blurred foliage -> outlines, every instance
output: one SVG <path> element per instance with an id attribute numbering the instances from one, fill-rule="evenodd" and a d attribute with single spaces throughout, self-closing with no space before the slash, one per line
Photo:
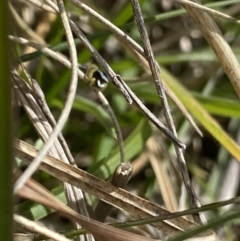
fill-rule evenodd
<path id="1" fill-rule="evenodd" d="M 9 74 L 9 59 L 11 52 L 11 47 L 9 43 L 7 38 L 9 23 L 9 17 L 7 9 L 7 2 L 2 2 L 0 10 L 0 74 L 1 78 L 0 83 L 0 136 L 1 140 L 0 149 L 0 154 L 1 158 L 0 165 L 0 216 L 2 217 L 0 220 L 0 227 L 1 239 L 8 241 L 12 241 L 13 224 L 12 217 L 13 211 L 12 190 L 13 178 L 12 171 L 13 165 L 11 140 L 12 142 L 12 133 L 11 110 L 11 88 Z"/>
<path id="2" fill-rule="evenodd" d="M 239 129 L 240 105 L 239 100 L 226 76 L 221 70 L 213 53 L 199 31 L 177 2 L 171 1 L 147 1 L 141 0 L 141 4 L 152 46 L 156 59 L 162 68 L 165 79 L 170 71 L 173 80 L 185 87 L 182 93 L 179 86 L 175 85 L 180 97 L 191 96 L 198 101 L 206 112 L 212 115 L 224 130 L 235 140 L 239 140 Z M 67 123 L 63 131 L 64 136 L 76 161 L 78 166 L 103 179 L 107 179 L 119 163 L 119 152 L 110 118 L 92 90 L 80 80 L 75 101 Z M 238 180 L 232 190 L 232 195 L 237 196 L 239 193 L 239 172 L 229 173 L 232 163 L 237 161 L 226 151 L 220 139 L 221 145 L 204 128 L 209 123 L 207 118 L 204 126 L 204 116 L 193 106 L 191 112 L 197 111 L 195 116 L 205 136 L 200 137 L 188 123 L 174 103 L 170 100 L 170 106 L 179 135 L 187 145 L 185 154 L 193 184 L 203 204 L 219 200 L 226 191 L 225 186 L 230 178 Z M 158 95 L 151 79 L 132 57 L 98 21 L 92 18 L 87 18 L 84 12 L 67 3 L 72 18 L 84 32 L 91 42 L 115 71 L 123 77 L 126 82 L 134 92 L 143 102 L 160 120 L 164 122 Z M 150 137 L 157 137 L 159 147 L 164 145 L 166 154 L 159 153 L 159 157 L 169 173 L 173 172 L 174 164 L 169 163 L 169 158 L 175 160 L 175 155 L 168 140 L 147 121 L 145 116 L 133 105 L 129 106 L 115 86 L 110 84 L 104 93 L 114 111 L 120 125 L 124 139 L 124 147 L 127 161 L 134 163 L 141 154 L 147 150 L 145 144 Z M 55 61 L 37 52 L 30 54 L 27 49 L 21 46 L 16 47 L 20 58 L 24 61 L 28 60 L 27 69 L 39 83 L 44 91 L 47 102 L 52 112 L 57 120 L 65 101 L 71 72 Z M 60 51 L 68 56 L 68 52 L 62 25 L 59 16 L 50 21 L 43 21 L 48 13 L 35 9 L 30 9 L 27 4 L 21 3 L 17 11 L 35 32 L 42 23 L 50 30 L 41 37 L 50 45 L 53 50 Z M 141 44 L 139 34 L 134 22 L 133 12 L 128 1 L 116 1 L 114 5 L 106 1 L 90 1 L 94 8 L 113 23 L 120 27 L 129 35 Z M 162 198 L 151 164 L 147 161 L 131 180 L 128 189 L 140 195 L 145 196 L 163 205 Z M 239 25 L 218 18 L 214 18 L 221 31 L 240 61 L 240 50 Z M 14 135 L 21 139 L 36 142 L 38 138 L 31 123 L 27 119 L 21 108 L 18 115 L 19 126 Z M 240 4 L 233 1 L 201 1 L 205 4 L 210 4 L 218 10 L 238 19 L 240 18 Z M 49 212 L 42 211 L 42 206 L 28 202 L 20 207 L 16 206 L 16 210 L 29 216 L 32 211 L 32 219 L 37 220 L 46 216 Z M 89 51 L 76 39 L 79 63 L 93 62 L 92 56 Z M 184 198 L 180 183 L 177 178 L 171 176 L 171 184 L 177 199 Z M 229 225 L 219 230 L 226 241 L 230 231 L 235 232 L 233 226 Z M 24 36 L 24 32 L 16 24 L 14 34 L 18 36 Z M 58 186 L 56 195 L 62 195 L 62 189 Z M 31 17 L 28 23 L 24 11 Z M 41 171 L 35 176 L 40 179 Z M 52 180 L 45 180 L 45 186 Z M 185 199 L 183 207 L 187 207 Z M 185 106 L 188 101 L 185 97 Z M 225 198 L 231 198 L 227 194 Z M 28 12 L 34 10 L 32 14 Z M 182 207 L 180 201 L 178 205 Z"/>

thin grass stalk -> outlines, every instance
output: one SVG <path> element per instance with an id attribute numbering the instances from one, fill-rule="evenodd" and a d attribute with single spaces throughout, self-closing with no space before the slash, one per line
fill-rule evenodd
<path id="1" fill-rule="evenodd" d="M 9 241 L 12 240 L 12 149 L 11 126 L 11 96 L 9 74 L 9 62 L 7 61 L 9 56 L 9 43 L 7 38 L 8 30 L 8 8 L 7 1 L 3 1 L 0 8 L 0 74 L 1 78 L 0 85 L 0 139 L 1 137 L 0 154 L 1 157 L 0 166 L 0 226 L 1 240 Z"/>

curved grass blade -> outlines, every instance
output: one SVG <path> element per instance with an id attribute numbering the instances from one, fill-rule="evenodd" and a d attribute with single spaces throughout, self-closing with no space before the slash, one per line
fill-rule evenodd
<path id="1" fill-rule="evenodd" d="M 198 122 L 202 124 L 206 130 L 227 149 L 239 162 L 240 160 L 240 146 L 232 139 L 210 115 L 195 98 L 191 95 L 189 91 L 179 83 L 179 81 L 165 69 L 161 67 L 161 74 L 164 81 L 169 87 L 177 96 L 194 117 L 198 120 Z"/>
<path id="2" fill-rule="evenodd" d="M 199 93 L 191 92 L 192 96 L 198 101 L 199 101 L 202 106 L 210 113 L 216 115 L 226 117 L 235 117 L 239 118 L 240 116 L 240 103 L 238 100 L 234 100 L 226 98 L 219 97 L 213 96 L 206 97 Z M 129 86 L 139 98 L 150 103 L 155 104 L 159 104 L 159 99 L 155 92 L 154 86 L 150 86 L 148 82 L 140 82 L 135 83 L 129 83 Z"/>

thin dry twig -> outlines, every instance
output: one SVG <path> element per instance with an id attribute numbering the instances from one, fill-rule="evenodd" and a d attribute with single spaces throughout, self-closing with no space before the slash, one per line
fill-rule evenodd
<path id="1" fill-rule="evenodd" d="M 132 171 L 132 167 L 130 163 L 125 163 L 124 150 L 123 140 L 121 130 L 118 123 L 117 119 L 111 107 L 102 92 L 106 86 L 108 82 L 103 73 L 100 73 L 96 65 L 91 64 L 87 64 L 83 67 L 87 69 L 85 69 L 85 80 L 91 87 L 97 95 L 102 104 L 104 108 L 108 113 L 111 119 L 116 132 L 117 142 L 119 146 L 120 154 L 120 163 L 117 167 L 109 181 L 109 182 L 118 187 L 123 188 L 126 186 L 131 177 Z M 108 216 L 112 209 L 112 206 L 106 203 L 101 200 L 100 199 L 95 209 L 93 214 L 96 220 L 104 222 L 105 218 Z"/>
<path id="2" fill-rule="evenodd" d="M 123 39 L 124 39 L 131 45 L 134 50 L 144 56 L 144 51 L 141 46 L 128 35 L 125 33 L 120 29 L 101 15 L 95 11 L 87 5 L 83 3 L 78 0 L 67 0 L 70 2 L 76 6 L 76 7 L 80 8 L 98 20 L 102 23 L 109 29 L 118 36 L 119 36 Z"/>
<path id="3" fill-rule="evenodd" d="M 11 36 L 10 34 L 9 39 L 10 39 L 18 43 L 25 45 L 30 46 L 42 52 L 48 56 L 49 56 L 61 63 L 68 68 L 71 68 L 71 62 L 63 55 L 59 53 L 57 53 L 50 49 L 46 47 L 44 47 L 38 44 L 23 38 L 15 37 L 17 36 Z M 124 153 L 123 140 L 122 136 L 121 131 L 114 113 L 111 108 L 107 100 L 101 91 L 94 90 L 102 104 L 109 114 L 116 131 L 117 138 L 119 146 L 121 158 L 121 163 L 125 162 Z M 84 80 L 86 79 L 83 72 L 79 68 L 78 71 L 78 76 L 79 78 Z M 55 120 L 50 117 L 49 116 L 50 122 L 51 124 L 52 122 L 55 126 Z M 49 113 L 49 109 L 45 104 L 44 108 L 48 114 Z M 69 159 L 72 160 L 72 159 L 73 158 Z"/>
<path id="4" fill-rule="evenodd" d="M 176 0 L 174 1 L 178 2 L 182 4 L 185 4 L 191 7 L 201 10 L 205 12 L 213 15 L 217 17 L 222 18 L 235 23 L 240 25 L 240 21 L 230 16 L 215 10 L 208 7 L 203 6 L 199 4 L 196 2 L 197 3 L 192 2 L 189 0 Z"/>
<path id="5" fill-rule="evenodd" d="M 118 88 L 123 94 L 129 104 L 133 103 L 132 102 L 131 98 L 128 93 L 124 88 L 120 82 L 121 78 L 120 76 L 114 73 L 114 72 L 108 64 L 102 57 L 98 52 L 91 44 L 89 41 L 77 26 L 74 22 L 70 20 L 70 23 L 72 30 L 76 35 L 82 42 L 86 48 L 90 51 L 94 58 L 99 64 L 109 77 L 111 79 L 112 79 L 115 84 Z M 57 12 L 59 11 L 57 7 L 52 1 L 48 0 L 43 0 L 47 3 Z"/>
<path id="6" fill-rule="evenodd" d="M 145 55 L 150 67 L 157 91 L 163 105 L 163 109 L 167 124 L 172 133 L 177 137 L 177 134 L 168 103 L 162 81 L 160 75 L 160 68 L 156 62 L 153 54 L 145 25 L 140 6 L 138 0 L 131 0 L 132 6 L 141 37 L 143 42 Z M 181 171 L 183 181 L 187 191 L 191 207 L 199 207 L 200 205 L 196 194 L 191 184 L 185 159 L 183 153 L 182 149 L 174 142 L 175 150 L 177 154 L 177 158 L 180 168 L 180 173 Z M 199 221 L 199 217 L 195 217 L 195 221 Z"/>
<path id="7" fill-rule="evenodd" d="M 45 42 L 36 32 L 31 29 L 19 15 L 18 13 L 13 6 L 10 1 L 8 2 L 10 13 L 11 11 L 12 16 L 15 20 L 16 24 L 23 30 L 25 34 L 35 41 L 36 41 L 43 45 L 45 44 Z"/>
<path id="8" fill-rule="evenodd" d="M 103 106 L 108 113 L 111 119 L 116 132 L 117 140 L 118 146 L 119 144 L 120 156 L 120 161 L 121 163 L 125 163 L 124 147 L 122 133 L 116 117 L 109 103 L 101 91 L 95 91 L 97 95 Z"/>
<path id="9" fill-rule="evenodd" d="M 44 93 L 38 84 L 36 80 L 32 78 L 19 58 L 19 62 L 22 67 L 23 72 L 24 72 L 27 77 L 29 85 L 31 86 L 32 94 L 41 109 L 43 113 L 41 113 L 41 118 L 38 114 L 39 119 L 46 117 L 46 118 L 53 129 L 56 124 L 55 118 L 53 116 L 46 102 Z M 66 155 L 66 157 L 63 153 L 62 155 L 61 148 L 56 148 L 56 149 L 59 153 L 59 157 L 63 160 L 67 159 L 66 160 L 66 162 L 72 164 L 72 165 L 76 165 L 71 153 L 65 140 L 61 132 L 60 132 L 57 139 L 60 143 L 63 150 Z M 24 93 L 29 93 L 31 96 L 30 90 L 31 89 L 26 86 L 27 91 Z M 37 107 L 33 107 L 33 111 L 35 108 Z M 47 139 L 42 138 L 46 141 Z M 51 130 L 49 134 L 50 134 L 52 130 Z M 19 79 L 21 78 L 16 78 Z"/>
<path id="10" fill-rule="evenodd" d="M 131 100 L 133 100 L 136 104 L 150 120 L 153 124 L 167 136 L 169 136 L 169 137 L 177 142 L 176 144 L 180 146 L 181 148 L 185 148 L 185 145 L 179 140 L 159 121 L 154 115 L 141 101 L 132 91 L 126 84 L 123 80 L 119 79 L 119 82 L 120 80 L 122 86 L 124 86 L 124 90 L 127 91 L 128 95 L 131 96 Z M 29 45 L 39 50 L 45 54 L 55 59 L 64 65 L 69 68 L 71 65 L 69 61 L 60 54 L 58 54 L 46 47 L 43 47 L 38 44 L 34 43 L 23 38 L 9 36 L 10 39 L 19 43 Z M 84 79 L 84 75 L 82 71 L 78 69 L 78 73 L 80 74 L 80 78 Z"/>
<path id="11" fill-rule="evenodd" d="M 68 95 L 67 97 L 65 106 L 54 129 L 49 138 L 44 145 L 44 146 L 37 157 L 36 158 L 28 167 L 21 177 L 17 180 L 14 186 L 14 193 L 21 188 L 24 184 L 31 176 L 34 173 L 41 162 L 42 158 L 46 155 L 49 149 L 56 138 L 61 131 L 66 122 L 72 107 L 73 102 L 74 100 L 77 87 L 77 73 L 78 65 L 76 48 L 74 42 L 71 30 L 69 24 L 67 15 L 64 6 L 63 2 L 60 0 L 58 0 L 60 12 L 61 14 L 62 20 L 66 33 L 67 38 L 69 45 L 71 60 L 72 64 L 71 66 L 72 70 L 72 74 L 70 84 Z"/>
<path id="12" fill-rule="evenodd" d="M 57 53 L 49 48 L 45 46 L 43 46 L 39 44 L 21 37 L 20 37 L 9 35 L 9 39 L 20 44 L 30 46 L 40 51 L 47 56 L 48 56 L 54 59 L 63 65 L 68 68 L 71 68 L 71 63 L 67 58 L 67 57 L 60 53 Z M 78 70 L 78 76 L 80 79 L 84 79 L 84 74 L 79 68 Z"/>
<path id="13" fill-rule="evenodd" d="M 70 23 L 72 30 L 81 41 L 82 41 L 86 48 L 88 48 L 91 53 L 92 53 L 93 57 L 99 64 L 110 78 L 111 79 L 112 79 L 116 86 L 121 90 L 129 104 L 133 103 L 132 102 L 132 98 L 134 98 L 136 103 L 136 97 L 137 96 L 133 95 L 132 91 L 129 92 L 129 87 L 127 92 L 126 90 L 126 85 L 123 84 L 123 81 L 119 75 L 116 75 L 107 63 L 98 52 L 91 44 L 82 32 L 75 24 L 74 22 L 70 20 Z M 153 121 L 152 119 L 153 113 L 149 114 L 150 111 L 146 111 L 146 107 L 143 108 L 140 109 L 149 117 L 149 118 L 155 125 L 157 121 L 157 127 L 167 136 L 181 148 L 185 148 L 185 145 L 172 134 L 156 117 Z M 138 98 L 137 102 L 139 107 L 143 106 L 142 102 L 139 106 L 139 104 L 140 100 Z M 48 2 L 48 0 L 44 1 Z"/>
<path id="14" fill-rule="evenodd" d="M 83 3 L 78 0 L 67 0 L 70 2 L 79 8 L 80 8 L 98 20 L 103 24 L 111 31 L 113 32 L 116 37 L 119 41 L 119 43 L 123 45 L 135 56 L 137 60 L 142 59 L 140 63 L 144 60 L 140 57 L 144 57 L 144 51 L 142 47 L 128 35 L 105 18 L 92 9 L 90 7 Z M 202 133 L 194 121 L 192 117 L 189 113 L 188 111 L 175 94 L 171 91 L 165 83 L 164 86 L 165 90 L 169 96 L 176 104 L 183 113 L 190 123 L 200 136 L 202 136 Z M 147 72 L 149 72 L 149 66 L 143 65 Z"/>
<path id="15" fill-rule="evenodd" d="M 53 129 L 55 125 L 56 127 L 56 122 L 45 100 L 45 98 L 44 94 L 42 90 L 35 79 L 31 78 L 32 86 L 33 90 L 34 90 L 33 94 L 36 94 L 36 99 L 44 114 L 52 127 Z M 76 165 L 72 155 L 64 138 L 61 132 L 60 132 L 58 136 L 58 138 L 59 142 L 60 142 L 65 154 L 66 154 L 68 161 L 71 165 Z"/>
<path id="16" fill-rule="evenodd" d="M 124 178 L 126 185 L 129 180 L 131 176 L 132 168 L 133 167 L 129 168 L 130 164 L 129 163 L 125 163 L 123 141 L 121 131 L 114 113 L 105 97 L 102 92 L 95 88 L 93 88 L 96 93 L 98 97 L 109 114 L 112 120 L 114 126 L 116 130 L 117 138 L 120 150 L 121 158 L 121 162 L 123 166 L 123 171 L 119 174 L 123 174 L 125 178 L 126 168 L 128 166 L 128 179 Z M 44 49 L 43 51 L 48 53 L 48 55 L 52 56 L 68 67 L 70 67 L 71 63 L 64 56 L 55 54 L 52 50 L 44 48 L 36 44 L 24 39 L 11 36 L 9 38 L 20 43 L 24 44 L 29 45 L 38 49 Z M 32 80 L 37 91 L 38 95 L 37 101 L 40 98 L 39 102 L 46 116 L 48 117 L 49 121 L 55 125 L 55 121 L 45 101 L 44 95 L 41 90 L 36 81 Z M 98 207 L 101 207 L 101 210 L 104 215 L 100 215 L 98 212 L 99 208 L 97 208 L 94 215 L 99 219 L 103 221 L 108 214 L 112 208 L 104 203 L 100 200 Z M 71 195 L 75 196 L 73 190 L 68 190 L 67 194 L 68 200 L 69 198 L 70 203 L 75 203 L 78 205 L 82 205 L 81 203 L 71 200 Z M 122 181 L 121 175 L 116 177 L 116 174 L 114 180 L 120 178 Z M 80 213 L 84 213 L 87 217 L 88 216 L 85 212 L 81 212 L 81 209 L 74 209 L 75 210 L 80 210 Z M 70 163 L 74 166 L 74 159 L 72 163 L 72 157 Z M 118 182 L 113 182 L 114 185 L 118 186 Z M 61 143 L 65 143 L 64 139 L 61 139 Z M 77 73 L 81 76 L 81 70 Z M 38 113 L 35 120 L 40 116 Z M 88 76 L 84 79 L 92 78 Z M 121 188 L 124 188 L 123 185 L 120 185 Z M 120 169 L 118 166 L 116 170 Z M 33 107 L 33 110 L 37 108 Z M 59 151 L 59 148 L 55 149 Z M 63 159 L 64 161 L 64 157 L 60 157 Z M 73 199 L 78 201 L 79 199 Z M 107 206 L 104 209 L 103 206 Z M 85 82 L 88 83 L 89 80 Z M 110 181 L 112 184 L 112 179 Z"/>
<path id="17" fill-rule="evenodd" d="M 151 115 L 150 114 L 150 116 L 151 116 Z"/>
<path id="18" fill-rule="evenodd" d="M 17 74 L 13 72 L 12 77 L 14 85 L 13 86 L 17 97 L 24 108 L 26 112 L 34 126 L 36 130 L 45 142 L 49 137 L 52 132 L 52 127 L 49 123 L 45 115 L 45 112 L 41 110 L 42 105 L 39 105 L 39 101 L 37 101 L 37 97 L 35 95 L 35 91 L 28 86 L 26 82 L 21 79 Z M 70 206 L 76 211 L 86 216 L 89 216 L 86 207 L 85 203 L 84 196 L 81 190 L 68 184 L 69 183 L 64 183 L 64 187 L 67 199 Z M 58 138 L 53 144 L 49 151 L 52 155 L 60 159 L 66 163 L 71 163 L 70 159 L 68 159 L 61 145 L 58 136 Z M 87 239 L 91 240 L 92 238 L 88 234 Z M 46 102 L 43 108 L 48 108 Z M 49 112 L 48 115 L 52 115 Z M 36 82 L 35 87 L 36 89 Z"/>
<path id="19" fill-rule="evenodd" d="M 41 164 L 40 169 L 44 170 L 53 176 L 59 178 L 63 181 L 80 188 L 85 191 L 95 196 L 100 199 L 117 207 L 131 213 L 134 216 L 140 218 L 154 217 L 164 215 L 171 214 L 170 212 L 162 208 L 161 207 L 143 199 L 115 186 L 88 173 L 76 168 L 75 167 L 61 162 L 50 156 L 46 156 Z M 170 221 L 164 221 L 156 223 L 155 222 L 155 226 L 159 228 L 165 236 L 169 236 L 173 235 L 194 225 L 194 223 L 184 218 L 177 218 Z M 14 145 L 16 156 L 25 160 L 31 162 L 32 158 L 37 155 L 37 151 L 31 146 L 21 141 L 16 140 Z M 211 236 L 214 234 L 210 231 L 201 234 L 201 236 Z"/>
<path id="20" fill-rule="evenodd" d="M 160 153 L 158 149 L 158 146 L 156 138 L 152 137 L 148 139 L 147 144 L 147 154 L 150 162 L 155 173 L 156 178 L 158 182 L 159 187 L 161 191 L 160 192 L 163 198 L 166 207 L 169 211 L 173 212 L 178 210 L 176 196 L 174 193 L 174 189 L 175 189 L 171 183 L 169 175 L 164 166 L 163 160 L 159 160 Z"/>
<path id="21" fill-rule="evenodd" d="M 97 240 L 106 241 L 113 241 L 111 240 L 120 241 L 124 240 L 127 241 L 137 240 L 142 241 L 154 241 L 154 239 L 127 232 L 126 231 L 117 229 L 113 227 L 108 226 L 94 220 L 81 215 L 77 213 L 62 203 L 43 187 L 39 184 L 31 179 L 29 179 L 24 187 L 18 191 L 18 195 L 25 198 L 30 199 L 47 206 L 57 211 L 62 215 L 78 223 L 82 226 L 90 233 L 91 233 L 99 239 Z"/>
<path id="22" fill-rule="evenodd" d="M 120 162 L 123 163 L 125 162 L 124 152 L 123 139 L 122 135 L 121 130 L 116 117 L 108 101 L 103 94 L 102 91 L 106 88 L 109 81 L 107 77 L 103 72 L 99 71 L 98 67 L 94 64 L 88 63 L 85 65 L 79 67 L 84 71 L 85 75 L 85 76 L 83 80 L 89 85 L 96 94 L 101 103 L 104 108 L 108 113 L 112 121 L 112 123 L 115 129 L 117 142 L 119 147 L 120 153 L 120 158 L 121 156 Z"/>
<path id="23" fill-rule="evenodd" d="M 45 237 L 49 238 L 53 240 L 60 241 L 69 241 L 71 240 L 67 238 L 62 235 L 47 228 L 41 225 L 41 226 L 37 223 L 30 220 L 22 216 L 15 214 L 13 216 L 14 221 L 22 226 L 28 230 L 32 232 L 34 232 L 42 235 Z"/>
<path id="24" fill-rule="evenodd" d="M 240 66 L 237 60 L 230 47 L 226 41 L 223 37 L 219 29 L 215 23 L 209 15 L 205 12 L 190 5 L 186 3 L 180 3 L 185 8 L 187 12 L 201 32 L 211 47 L 214 51 L 218 59 L 220 64 L 224 70 L 224 71 L 229 78 L 239 98 L 240 98 Z M 199 4 L 199 0 L 192 0 L 192 2 Z"/>
<path id="25" fill-rule="evenodd" d="M 37 7 L 45 11 L 53 13 L 56 13 L 56 11 L 51 7 L 46 4 L 43 4 L 45 3 L 38 1 L 40 0 L 25 0 Z"/>

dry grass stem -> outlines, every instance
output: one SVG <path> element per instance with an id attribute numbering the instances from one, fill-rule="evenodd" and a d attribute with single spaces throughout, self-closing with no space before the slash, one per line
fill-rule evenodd
<path id="1" fill-rule="evenodd" d="M 237 60 L 230 47 L 226 41 L 223 37 L 219 29 L 215 23 L 209 15 L 205 12 L 201 10 L 191 6 L 186 3 L 181 3 L 186 10 L 189 15 L 200 30 L 203 35 L 215 53 L 221 66 L 231 82 L 239 98 L 240 98 L 240 66 Z M 196 0 L 191 1 L 199 4 L 199 1 Z"/>
<path id="2" fill-rule="evenodd" d="M 63 2 L 59 0 L 58 2 L 63 24 L 65 28 L 67 39 L 69 44 L 71 60 L 72 64 L 71 69 L 72 67 L 72 73 L 69 90 L 64 109 L 63 109 L 58 121 L 52 132 L 41 151 L 40 150 L 39 154 L 23 174 L 16 182 L 14 186 L 14 193 L 21 188 L 24 184 L 31 176 L 36 170 L 37 168 L 40 164 L 42 159 L 47 153 L 52 144 L 59 134 L 64 126 L 70 113 L 75 96 L 76 91 L 77 87 L 77 79 L 78 81 L 77 75 L 78 65 L 76 48 L 74 42 L 72 32 L 71 32 Z"/>
<path id="3" fill-rule="evenodd" d="M 171 213 L 157 205 L 145 200 L 126 191 L 118 188 L 109 183 L 95 177 L 85 172 L 70 165 L 61 162 L 50 156 L 47 156 L 43 161 L 40 168 L 45 171 L 57 178 L 59 178 L 63 181 L 80 188 L 85 191 L 113 205 L 130 213 L 134 216 L 140 218 L 154 217 L 168 214 L 172 214 Z M 177 233 L 182 230 L 184 230 L 195 224 L 191 221 L 184 218 L 178 218 L 170 220 L 164 221 L 153 224 L 157 227 L 167 236 L 171 236 Z M 16 151 L 16 156 L 25 160 L 31 161 L 33 157 L 37 155 L 37 151 L 29 145 L 21 141 L 16 141 L 14 147 Z M 211 236 L 214 234 L 210 231 L 209 231 L 202 234 L 201 236 Z"/>
<path id="4" fill-rule="evenodd" d="M 37 223 L 25 218 L 22 216 L 15 214 L 14 214 L 13 218 L 15 222 L 21 225 L 28 230 L 32 232 L 37 233 L 46 237 L 53 240 L 58 241 L 69 241 L 71 240 L 63 236 L 58 233 L 51 230 L 43 226 L 41 226 L 38 224 Z"/>

